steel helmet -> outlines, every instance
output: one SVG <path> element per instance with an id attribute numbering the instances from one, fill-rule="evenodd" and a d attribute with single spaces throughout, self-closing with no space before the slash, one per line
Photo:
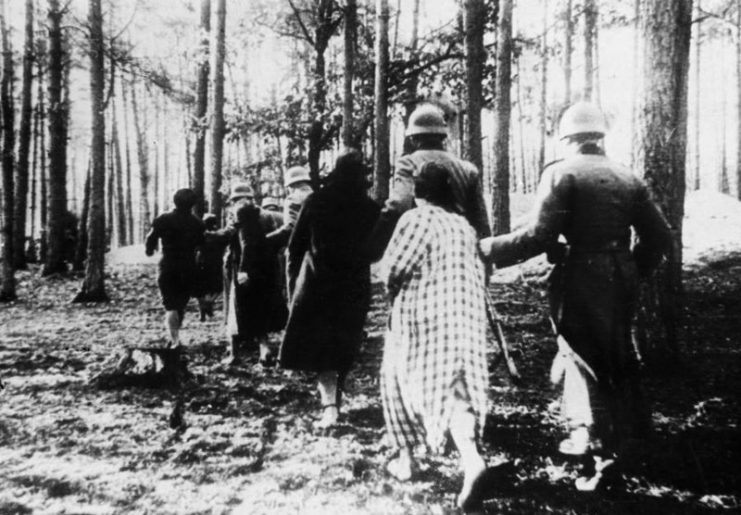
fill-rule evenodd
<path id="1" fill-rule="evenodd" d="M 301 166 L 294 166 L 285 171 L 285 179 L 284 183 L 286 187 L 291 186 L 294 184 L 301 182 L 310 182 L 310 178 L 309 171 L 305 167 Z"/>
<path id="2" fill-rule="evenodd" d="M 243 198 L 254 198 L 254 191 L 251 185 L 247 183 L 238 183 L 233 185 L 231 189 L 231 193 L 228 202 L 234 202 Z"/>
<path id="3" fill-rule="evenodd" d="M 407 129 L 405 135 L 410 136 L 421 134 L 437 134 L 447 136 L 448 132 L 447 125 L 445 121 L 444 116 L 441 110 L 432 104 L 423 104 L 415 109 L 410 116 Z"/>
<path id="4" fill-rule="evenodd" d="M 560 121 L 559 130 L 560 140 L 577 134 L 590 133 L 594 133 L 604 135 L 607 131 L 607 123 L 604 113 L 595 105 L 589 102 L 584 101 L 580 101 L 569 107 L 563 114 Z"/>

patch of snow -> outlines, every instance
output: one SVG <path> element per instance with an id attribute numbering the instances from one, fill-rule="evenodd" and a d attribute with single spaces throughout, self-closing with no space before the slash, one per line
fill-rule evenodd
<path id="1" fill-rule="evenodd" d="M 741 250 L 741 202 L 731 196 L 708 190 L 700 190 L 687 194 L 685 201 L 685 215 L 683 225 L 683 251 L 684 263 L 693 263 L 704 257 L 719 253 Z"/>
<path id="2" fill-rule="evenodd" d="M 106 265 L 154 265 L 158 263 L 161 256 L 157 251 L 152 257 L 146 256 L 144 244 L 136 244 L 132 245 L 113 249 L 106 254 Z"/>

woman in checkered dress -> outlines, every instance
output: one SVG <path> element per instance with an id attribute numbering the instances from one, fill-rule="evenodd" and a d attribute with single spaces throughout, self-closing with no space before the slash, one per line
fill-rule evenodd
<path id="1" fill-rule="evenodd" d="M 453 201 L 448 182 L 449 173 L 441 163 L 432 162 L 425 165 L 415 180 L 415 195 L 418 207 L 401 216 L 383 260 L 383 275 L 392 303 L 390 326 L 386 338 L 381 376 L 381 390 L 387 431 L 391 440 L 400 450 L 399 458 L 389 463 L 389 472 L 401 479 L 410 479 L 414 466 L 412 450 L 422 443 L 435 452 L 442 451 L 449 434 L 460 452 L 465 478 L 459 502 L 466 509 L 475 480 L 485 471 L 485 464 L 478 452 L 476 442 L 481 434 L 487 409 L 486 322 L 483 267 L 477 253 L 475 232 L 465 218 L 452 212 Z"/>

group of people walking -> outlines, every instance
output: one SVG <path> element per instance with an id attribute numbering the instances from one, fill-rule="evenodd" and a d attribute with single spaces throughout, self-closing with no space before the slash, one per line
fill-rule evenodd
<path id="1" fill-rule="evenodd" d="M 641 395 L 637 361 L 630 334 L 639 278 L 652 270 L 671 246 L 670 230 L 644 184 L 627 169 L 605 157 L 603 139 L 608 127 L 603 112 L 583 101 L 570 107 L 562 116 L 560 130 L 566 156 L 543 171 L 532 219 L 526 226 L 510 234 L 491 236 L 479 172 L 476 167 L 445 150 L 448 128 L 442 112 L 432 104 L 421 105 L 412 113 L 406 133 L 411 151 L 397 162 L 390 196 L 382 208 L 367 196 L 369 170 L 357 150 L 342 154 L 318 191 L 312 191 L 307 170 L 297 166 L 286 171 L 287 197 L 283 216 L 256 206 L 251 187 L 236 185 L 229 200 L 234 221 L 223 229 L 208 228 L 190 212 L 196 198 L 189 189 L 175 193 L 175 210 L 155 219 L 145 247 L 149 255 L 162 240 L 159 284 L 172 344 L 179 344 L 178 332 L 189 293 L 205 294 L 187 290 L 198 268 L 196 255 L 226 247 L 224 295 L 230 362 L 236 362 L 245 347 L 259 346 L 261 363 L 272 364 L 266 334 L 285 328 L 276 361 L 283 369 L 316 372 L 322 412 L 318 425 L 326 428 L 338 421 L 344 383 L 362 341 L 364 320 L 370 305 L 370 263 L 379 260 L 391 307 L 380 375 L 380 388 L 388 439 L 398 451 L 386 470 L 401 481 L 414 478 L 419 448 L 441 453 L 449 439 L 459 452 L 464 479 L 457 503 L 467 514 L 479 511 L 496 475 L 478 451 L 489 400 L 487 349 L 486 267 L 507 267 L 545 252 L 554 265 L 549 284 L 551 313 L 558 344 L 551 380 L 564 382 L 562 409 L 570 434 L 559 446 L 561 453 L 586 457 L 576 489 L 593 490 L 614 477 L 629 442 L 644 435 L 649 413 Z M 631 246 L 631 230 L 637 241 Z"/>

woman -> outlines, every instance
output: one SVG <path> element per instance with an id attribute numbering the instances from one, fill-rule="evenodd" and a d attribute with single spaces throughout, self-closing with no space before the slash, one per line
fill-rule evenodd
<path id="1" fill-rule="evenodd" d="M 363 249 L 364 243 L 378 216 L 379 208 L 367 195 L 366 168 L 358 151 L 351 151 L 339 157 L 334 170 L 328 178 L 325 187 L 309 196 L 302 207 L 288 245 L 287 262 L 289 301 L 289 316 L 279 356 L 280 365 L 284 368 L 318 373 L 318 386 L 323 412 L 317 427 L 327 427 L 337 422 L 339 411 L 339 403 L 344 379 L 352 365 L 363 334 L 363 326 L 370 302 L 370 261 Z"/>
<path id="2" fill-rule="evenodd" d="M 487 468 L 477 449 L 487 410 L 486 322 L 483 266 L 477 255 L 475 232 L 465 218 L 455 213 L 449 172 L 441 162 L 432 161 L 424 164 L 415 180 L 415 208 L 401 216 L 383 259 L 383 275 L 392 304 L 389 330 L 386 337 L 381 375 L 381 392 L 387 431 L 392 442 L 399 450 L 399 456 L 388 464 L 388 471 L 399 480 L 411 479 L 415 466 L 412 449 L 423 444 L 436 452 L 442 452 L 449 434 L 460 453 L 465 482 L 458 498 L 458 505 L 467 512 L 479 509 Z"/>

